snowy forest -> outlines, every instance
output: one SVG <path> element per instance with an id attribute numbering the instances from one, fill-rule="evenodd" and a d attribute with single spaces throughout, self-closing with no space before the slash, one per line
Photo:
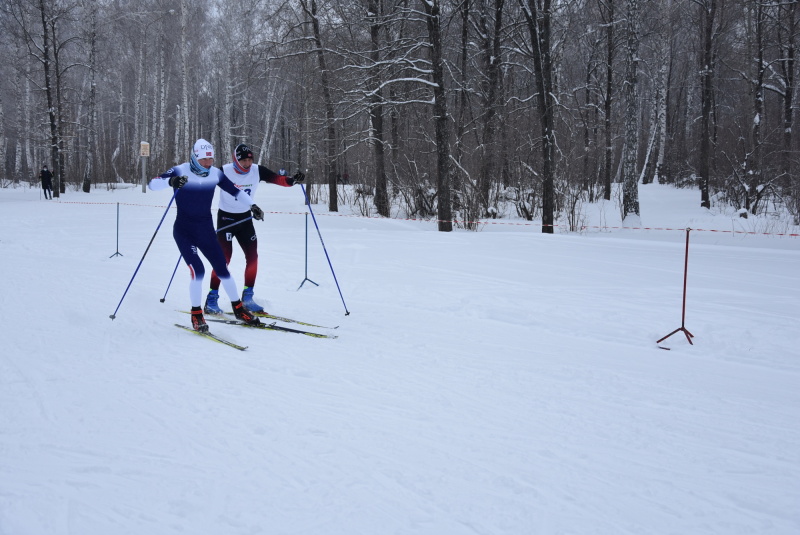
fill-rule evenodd
<path id="1" fill-rule="evenodd" d="M 617 196 L 622 216 L 639 216 L 638 187 L 653 182 L 696 189 L 700 207 L 731 206 L 742 216 L 776 214 L 800 225 L 799 147 L 794 125 L 798 0 L 129 0 L 4 0 L 0 17 L 0 47 L 4 61 L 0 87 L 0 186 L 37 182 L 39 169 L 47 164 L 55 175 L 54 195 L 118 183 L 137 183 L 187 159 L 194 140 L 202 136 L 215 144 L 220 167 L 240 141 L 252 145 L 262 166 L 306 171 L 310 195 L 335 213 L 343 202 L 361 214 L 436 219 L 439 231 L 474 227 L 476 219 L 507 216 L 542 222 L 542 232 L 552 232 L 555 221 L 569 221 L 581 204 Z"/>

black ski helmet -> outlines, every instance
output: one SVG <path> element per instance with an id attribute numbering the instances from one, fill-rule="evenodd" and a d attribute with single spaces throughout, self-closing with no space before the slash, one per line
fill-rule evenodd
<path id="1" fill-rule="evenodd" d="M 236 160 L 240 161 L 247 158 L 253 159 L 253 153 L 249 146 L 243 143 L 238 145 L 237 145 L 234 152 Z"/>

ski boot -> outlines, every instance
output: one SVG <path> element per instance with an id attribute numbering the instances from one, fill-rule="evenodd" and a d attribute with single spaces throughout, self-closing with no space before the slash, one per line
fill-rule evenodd
<path id="1" fill-rule="evenodd" d="M 210 290 L 207 296 L 204 308 L 204 313 L 214 315 L 219 315 L 224 312 L 219 308 L 218 304 L 218 300 L 219 296 L 218 290 Z"/>
<path id="2" fill-rule="evenodd" d="M 264 309 L 253 300 L 254 290 L 252 287 L 245 287 L 242 296 L 242 301 L 246 308 L 250 311 L 257 314 L 264 312 Z"/>
<path id="3" fill-rule="evenodd" d="M 241 321 L 249 325 L 257 325 L 261 323 L 259 319 L 255 317 L 253 313 L 243 304 L 241 300 L 237 300 L 239 301 L 232 302 L 233 311 L 236 318 Z"/>
<path id="4" fill-rule="evenodd" d="M 208 332 L 209 328 L 205 321 L 201 307 L 192 307 L 191 312 L 191 316 L 192 326 L 195 331 L 204 332 Z"/>

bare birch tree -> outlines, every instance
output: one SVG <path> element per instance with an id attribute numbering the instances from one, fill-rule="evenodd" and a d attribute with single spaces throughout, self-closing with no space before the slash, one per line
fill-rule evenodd
<path id="1" fill-rule="evenodd" d="M 716 68 L 715 34 L 717 18 L 717 0 L 695 0 L 698 4 L 700 15 L 701 45 L 702 43 L 700 72 L 701 82 L 701 118 L 700 149 L 698 169 L 699 186 L 701 195 L 701 207 L 710 208 L 710 182 L 712 151 L 714 88 Z"/>
<path id="2" fill-rule="evenodd" d="M 447 93 L 445 81 L 444 50 L 440 0 L 421 0 L 423 10 L 428 31 L 428 48 L 431 65 L 431 80 L 433 84 L 433 110 L 435 129 L 437 192 L 437 206 L 438 230 L 442 232 L 450 232 L 453 228 L 451 198 L 450 128 L 447 107 Z"/>
<path id="3" fill-rule="evenodd" d="M 613 150 L 612 110 L 614 90 L 614 64 L 616 47 L 615 36 L 615 28 L 617 24 L 615 8 L 615 0 L 598 0 L 601 10 L 602 22 L 606 29 L 605 88 L 603 99 L 605 147 L 602 177 L 603 189 L 603 197 L 606 201 L 611 199 L 612 185 Z"/>
<path id="4" fill-rule="evenodd" d="M 382 75 L 383 69 L 380 68 L 385 39 L 387 35 L 385 24 L 386 17 L 384 0 L 367 0 L 367 16 L 370 34 L 370 59 L 372 63 L 368 84 L 369 90 L 369 113 L 372 131 L 371 135 L 375 165 L 375 193 L 374 202 L 377 213 L 384 217 L 389 217 L 390 209 L 387 182 L 384 119 L 385 109 L 384 104 L 383 89 L 381 83 L 383 79 Z"/>
<path id="5" fill-rule="evenodd" d="M 180 157 L 176 156 L 187 150 L 190 142 L 190 124 L 189 101 L 189 52 L 187 40 L 189 8 L 188 0 L 181 0 L 180 7 L 180 38 L 181 46 L 180 50 L 181 56 L 182 94 L 178 126 L 176 126 L 176 132 L 180 132 L 180 137 L 176 136 L 177 141 L 175 149 L 176 158 L 180 161 Z"/>
<path id="6" fill-rule="evenodd" d="M 322 41 L 320 21 L 318 17 L 318 8 L 316 0 L 301 0 L 301 4 L 310 24 L 314 50 L 318 63 L 321 88 L 323 98 L 325 117 L 325 128 L 326 136 L 325 141 L 326 155 L 324 163 L 324 174 L 327 179 L 329 196 L 329 211 L 338 212 L 337 171 L 337 154 L 336 117 L 331 88 L 330 73 L 327 66 L 327 59 Z"/>
<path id="7" fill-rule="evenodd" d="M 638 182 L 639 178 L 638 167 L 639 131 L 638 69 L 639 53 L 639 13 L 638 0 L 627 0 L 626 8 L 626 67 L 625 82 L 623 86 L 623 94 L 625 109 L 625 140 L 623 162 L 623 196 L 622 209 L 623 221 L 631 216 L 640 216 L 640 210 L 638 192 Z"/>
<path id="8" fill-rule="evenodd" d="M 484 70 L 482 87 L 483 103 L 482 126 L 483 130 L 480 149 L 482 155 L 479 176 L 479 198 L 482 209 L 483 215 L 488 215 L 490 188 L 498 174 L 497 169 L 497 163 L 499 148 L 497 143 L 500 100 L 502 83 L 501 76 L 502 52 L 501 47 L 502 41 L 504 0 L 494 0 L 480 16 L 479 20 Z"/>
<path id="9" fill-rule="evenodd" d="M 519 0 L 523 12 L 530 41 L 530 52 L 534 65 L 534 84 L 536 91 L 535 98 L 539 114 L 542 160 L 542 233 L 554 233 L 555 211 L 555 106 L 553 99 L 551 25 L 552 9 L 551 0 Z"/>
<path id="10" fill-rule="evenodd" d="M 84 193 L 90 193 L 94 169 L 95 154 L 98 148 L 96 99 L 97 93 L 96 89 L 97 55 L 97 6 L 95 2 L 86 2 L 83 7 L 88 13 L 88 37 L 89 51 L 88 66 L 89 92 L 87 136 L 86 159 L 82 189 Z"/>

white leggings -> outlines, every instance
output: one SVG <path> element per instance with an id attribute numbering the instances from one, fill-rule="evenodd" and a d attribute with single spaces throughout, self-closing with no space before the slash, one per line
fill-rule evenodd
<path id="1" fill-rule="evenodd" d="M 198 307 L 202 305 L 203 283 L 203 277 L 193 278 L 190 280 L 189 291 L 191 303 L 192 307 Z M 232 277 L 228 277 L 226 278 L 220 278 L 221 285 L 232 302 L 240 299 L 236 284 Z"/>

